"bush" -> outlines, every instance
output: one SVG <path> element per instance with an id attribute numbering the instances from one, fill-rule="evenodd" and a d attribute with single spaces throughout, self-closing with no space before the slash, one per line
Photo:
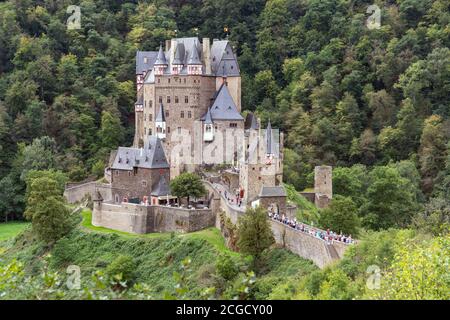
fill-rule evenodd
<path id="1" fill-rule="evenodd" d="M 227 254 L 221 254 L 217 260 L 216 265 L 216 271 L 218 275 L 219 275 L 226 280 L 231 280 L 236 276 L 238 272 L 238 268 L 231 257 Z"/>
<path id="2" fill-rule="evenodd" d="M 128 255 L 120 255 L 106 268 L 106 275 L 112 279 L 116 279 L 121 281 L 132 282 L 135 280 L 135 276 L 134 272 L 136 267 L 136 265 L 132 257 Z"/>

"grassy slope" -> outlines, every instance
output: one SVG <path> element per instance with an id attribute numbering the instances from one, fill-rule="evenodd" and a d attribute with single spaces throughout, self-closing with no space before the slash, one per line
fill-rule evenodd
<path id="1" fill-rule="evenodd" d="M 29 226 L 29 223 L 25 222 L 9 222 L 7 223 L 0 223 L 0 241 L 4 241 L 14 237 L 17 235 Z"/>
<path id="2" fill-rule="evenodd" d="M 41 243 L 34 238 L 31 232 L 27 231 L 8 243 L 7 251 L 0 255 L 0 262 L 16 258 L 24 263 L 29 273 L 36 273 L 41 272 L 45 256 L 48 261 L 50 269 L 59 270 L 63 275 L 67 266 L 74 264 L 80 266 L 82 274 L 82 281 L 91 275 L 94 271 L 105 268 L 120 254 L 132 255 L 137 265 L 135 273 L 137 281 L 149 284 L 154 292 L 154 297 L 160 297 L 164 291 L 171 291 L 175 283 L 173 279 L 173 273 L 180 270 L 181 261 L 186 257 L 190 257 L 192 261 L 188 278 L 189 294 L 192 298 L 198 298 L 200 290 L 215 285 L 215 264 L 218 256 L 222 253 L 230 253 L 240 265 L 244 258 L 238 253 L 232 252 L 227 248 L 219 230 L 212 228 L 188 234 L 177 234 L 173 233 L 136 235 L 92 226 L 90 210 L 83 210 L 82 215 L 83 219 L 79 227 L 64 238 L 58 241 L 50 251 Z M 265 255 L 266 269 L 263 274 L 259 277 L 255 287 L 255 297 L 261 299 L 268 298 L 273 289 L 287 281 L 291 282 L 308 273 L 317 269 L 313 264 L 283 249 L 272 249 Z"/>

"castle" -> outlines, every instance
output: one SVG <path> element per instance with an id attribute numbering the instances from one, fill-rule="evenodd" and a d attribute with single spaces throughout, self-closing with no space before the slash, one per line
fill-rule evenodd
<path id="1" fill-rule="evenodd" d="M 229 40 L 214 40 L 211 44 L 209 38 L 203 38 L 201 43 L 197 37 L 172 39 L 165 42 L 165 50 L 161 44 L 158 51 L 138 51 L 136 55 L 136 74 L 137 96 L 135 107 L 135 135 L 132 149 L 120 147 L 111 157 L 110 174 L 114 202 L 121 203 L 125 199 L 148 199 L 155 195 L 158 188 L 168 191 L 167 183 L 182 172 L 189 171 L 197 171 L 207 165 L 225 165 L 230 167 L 234 173 L 232 192 L 238 194 L 245 205 L 257 198 L 263 186 L 274 187 L 282 184 L 282 156 L 283 135 L 272 129 L 270 122 L 265 130 L 261 129 L 258 119 L 250 112 L 245 119 L 241 113 L 241 77 L 237 59 Z M 153 204 L 157 203 L 158 199 L 153 199 Z"/>
<path id="2" fill-rule="evenodd" d="M 222 212 L 234 224 L 247 208 L 260 206 L 271 212 L 282 214 L 292 218 L 296 215 L 296 207 L 288 203 L 286 191 L 282 185 L 283 167 L 283 133 L 271 127 L 270 120 L 263 129 L 260 120 L 251 112 L 241 113 L 241 76 L 236 56 L 228 40 L 216 40 L 192 38 L 169 39 L 158 51 L 138 51 L 136 55 L 136 74 L 137 96 L 135 104 L 135 135 L 132 147 L 120 147 L 112 152 L 105 173 L 107 183 L 91 182 L 66 186 L 65 195 L 69 202 L 79 202 L 89 194 L 93 201 L 92 225 L 133 233 L 166 232 L 191 232 L 214 226 L 222 230 L 224 225 Z M 271 226 L 277 243 L 323 267 L 343 255 L 345 245 L 330 245 L 309 235 L 300 234 L 275 221 L 271 221 Z M 195 172 L 200 175 L 207 191 L 206 195 L 192 203 L 178 203 L 179 199 L 171 194 L 170 180 L 184 172 Z M 301 192 L 304 196 L 319 207 L 326 207 L 332 197 L 331 166 L 316 167 L 314 192 Z"/>

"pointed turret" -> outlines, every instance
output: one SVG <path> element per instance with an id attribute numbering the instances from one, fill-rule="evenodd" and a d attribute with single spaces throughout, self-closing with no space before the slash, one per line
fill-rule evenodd
<path id="1" fill-rule="evenodd" d="M 175 50 L 175 55 L 173 60 L 172 65 L 183 65 L 184 55 L 184 48 L 183 44 L 179 43 L 178 44 Z"/>
<path id="2" fill-rule="evenodd" d="M 163 104 L 161 102 L 158 113 L 155 119 L 156 132 L 156 136 L 161 139 L 165 139 L 166 135 L 166 124 L 164 110 Z"/>
<path id="3" fill-rule="evenodd" d="M 208 110 L 205 116 L 204 123 L 204 141 L 212 141 L 214 138 L 214 127 L 212 118 L 211 113 L 211 108 L 208 108 Z"/>
<path id="4" fill-rule="evenodd" d="M 201 62 L 197 48 L 196 42 L 194 42 L 192 46 L 189 58 L 187 62 L 188 68 L 188 74 L 195 75 L 203 74 L 202 73 L 202 62 Z"/>
<path id="5" fill-rule="evenodd" d="M 164 74 L 164 70 L 168 67 L 168 63 L 166 59 L 165 54 L 163 50 L 162 45 L 160 45 L 158 54 L 156 60 L 154 64 L 154 70 L 156 75 L 162 75 Z"/>
<path id="6" fill-rule="evenodd" d="M 202 63 L 200 60 L 197 48 L 196 43 L 194 42 L 191 49 L 190 56 L 187 63 L 189 65 L 202 65 Z"/>
<path id="7" fill-rule="evenodd" d="M 162 45 L 160 45 L 159 50 L 156 61 L 155 60 L 154 66 L 163 65 L 167 66 L 168 64 L 166 59 L 165 54 L 163 50 Z"/>
<path id="8" fill-rule="evenodd" d="M 273 143 L 273 137 L 271 124 L 269 118 L 269 121 L 266 130 L 266 156 L 273 156 L 274 152 Z"/>

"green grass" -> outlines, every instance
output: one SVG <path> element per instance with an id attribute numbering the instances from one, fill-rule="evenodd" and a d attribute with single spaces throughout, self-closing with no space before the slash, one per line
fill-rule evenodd
<path id="1" fill-rule="evenodd" d="M 159 238 L 166 239 L 171 237 L 171 233 L 158 233 L 138 234 L 134 234 L 116 230 L 110 229 L 103 227 L 97 227 L 92 225 L 92 213 L 90 209 L 85 209 L 81 212 L 82 218 L 81 226 L 89 231 L 93 231 L 101 233 L 112 234 L 116 234 L 128 238 Z M 237 255 L 237 253 L 229 249 L 225 244 L 225 240 L 217 228 L 212 227 L 200 231 L 184 234 L 177 234 L 183 238 L 204 240 L 211 244 L 217 250 L 221 253 L 228 253 L 232 255 Z"/>
<path id="2" fill-rule="evenodd" d="M 4 241 L 14 237 L 24 230 L 26 228 L 30 225 L 26 222 L 9 222 L 7 223 L 0 223 L 0 241 Z"/>

